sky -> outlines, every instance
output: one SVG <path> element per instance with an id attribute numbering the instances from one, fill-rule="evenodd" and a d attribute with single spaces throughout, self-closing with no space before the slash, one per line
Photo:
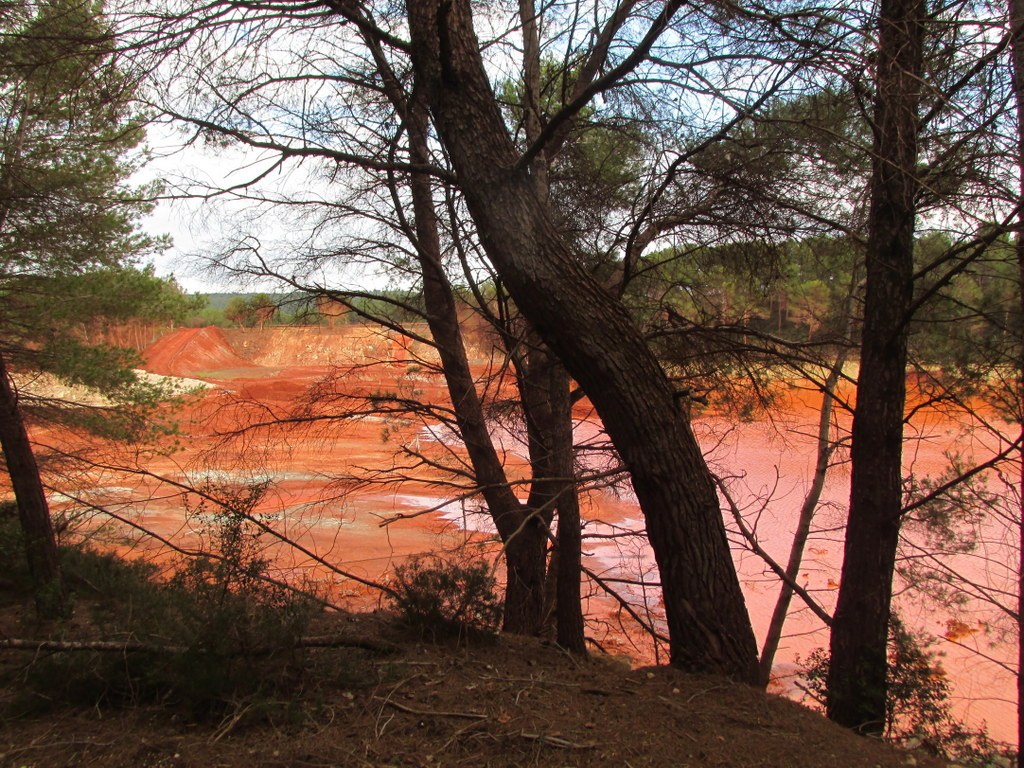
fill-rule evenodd
<path id="1" fill-rule="evenodd" d="M 184 289 L 190 292 L 214 292 L 226 289 L 225 285 L 209 274 L 203 274 L 197 258 L 217 235 L 217 228 L 204 213 L 201 201 L 162 199 L 157 204 L 153 212 L 142 221 L 142 228 L 150 235 L 170 235 L 172 246 L 152 260 L 159 276 L 173 276 Z M 232 169 L 229 165 L 199 148 L 180 148 L 180 140 L 163 127 L 149 130 L 148 141 L 154 159 L 139 171 L 133 181 L 161 181 L 169 188 L 176 186 L 182 178 L 206 178 L 210 181 L 229 176 Z"/>
<path id="2" fill-rule="evenodd" d="M 218 242 L 240 231 L 232 212 L 242 214 L 247 206 L 239 201 L 228 203 L 221 199 L 203 199 L 182 194 L 207 189 L 223 189 L 249 179 L 269 164 L 266 157 L 255 151 L 234 146 L 228 147 L 209 144 L 184 145 L 185 137 L 181 131 L 164 123 L 155 123 L 147 130 L 147 144 L 151 159 L 131 179 L 132 184 L 161 180 L 165 188 L 164 198 L 157 203 L 153 212 L 142 221 L 142 228 L 148 235 L 170 235 L 172 246 L 151 260 L 160 276 L 173 276 L 184 289 L 190 292 L 227 292 L 250 289 L 230 283 L 207 269 L 204 257 L 214 251 Z M 258 224 L 249 222 L 245 230 L 268 236 L 267 232 L 260 232 Z"/>

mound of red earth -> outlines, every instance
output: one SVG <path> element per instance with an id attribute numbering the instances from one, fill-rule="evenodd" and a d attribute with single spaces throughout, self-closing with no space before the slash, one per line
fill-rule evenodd
<path id="1" fill-rule="evenodd" d="M 144 352 L 145 369 L 153 373 L 169 376 L 213 378 L 234 377 L 256 367 L 252 362 L 238 355 L 234 350 L 223 330 L 215 327 L 198 328 L 185 328 L 172 332 L 160 338 Z"/>
<path id="2" fill-rule="evenodd" d="M 295 401 L 315 385 L 324 386 L 325 376 L 337 381 L 328 387 L 330 391 L 342 390 L 354 394 L 413 385 L 429 398 L 446 398 L 439 378 L 425 375 L 421 369 L 436 366 L 437 354 L 427 342 L 404 340 L 374 325 L 346 324 L 338 327 L 306 326 L 257 329 L 223 329 L 214 327 L 175 330 L 159 339 L 143 352 L 145 370 L 155 374 L 204 380 L 246 399 L 279 402 Z M 474 364 L 481 370 L 490 363 L 479 349 L 472 349 Z M 413 326 L 413 331 L 427 337 L 426 327 Z"/>
<path id="3" fill-rule="evenodd" d="M 343 418 L 345 410 L 362 408 L 359 394 L 415 387 L 441 398 L 442 385 L 428 380 L 387 334 L 367 325 L 348 324 L 338 327 L 278 327 L 262 329 L 181 329 L 165 335 L 144 351 L 145 368 L 153 373 L 209 382 L 213 387 L 166 406 L 175 430 L 165 450 L 147 457 L 146 471 L 179 482 L 200 482 L 207 476 L 222 484 L 243 484 L 272 477 L 274 490 L 260 501 L 258 512 L 278 519 L 285 535 L 335 565 L 370 580 L 383 580 L 395 560 L 434 550 L 441 532 L 457 533 L 454 524 L 433 515 L 418 516 L 383 532 L 380 521 L 396 513 L 417 513 L 436 504 L 430 477 L 404 482 L 401 493 L 356 482 L 371 468 L 393 466 L 400 445 L 416 439 L 419 424 L 386 426 L 382 417 Z M 176 543 L 195 535 L 184 521 L 181 501 L 153 481 L 134 492 L 148 529 Z M 325 574 L 298 552 L 282 546 L 272 549 L 281 568 L 299 567 L 310 577 L 321 578 Z M 334 598 L 365 604 L 364 589 L 340 578 Z"/>

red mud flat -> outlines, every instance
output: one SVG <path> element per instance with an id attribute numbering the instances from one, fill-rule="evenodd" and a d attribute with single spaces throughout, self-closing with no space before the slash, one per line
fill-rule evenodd
<path id="1" fill-rule="evenodd" d="M 295 327 L 258 330 L 181 329 L 162 338 L 144 352 L 147 372 L 201 380 L 211 387 L 175 406 L 172 415 L 182 436 L 169 452 L 146 458 L 145 470 L 177 482 L 237 485 L 268 480 L 271 488 L 256 509 L 277 529 L 323 559 L 357 578 L 382 581 L 395 565 L 414 555 L 455 548 L 478 537 L 433 509 L 444 507 L 451 517 L 462 506 L 430 482 L 442 474 L 400 452 L 404 443 L 439 461 L 453 458 L 452 447 L 422 432 L 423 423 L 377 414 L 335 419 L 347 409 L 365 410 L 364 396 L 385 392 L 447 403 L 443 382 L 431 369 L 437 362 L 426 345 L 401 343 L 381 330 L 360 324 L 334 327 Z M 177 541 L 194 541 L 201 526 L 183 507 L 182 494 L 167 493 L 164 484 L 143 477 L 131 496 L 145 503 L 144 524 Z M 302 552 L 275 547 L 280 566 L 324 578 L 326 569 Z M 359 583 L 327 573 L 335 597 L 366 595 Z M 482 372 L 486 362 L 477 349 L 474 362 Z"/>
<path id="2" fill-rule="evenodd" d="M 345 410 L 364 408 L 358 397 L 387 391 L 447 406 L 448 400 L 432 349 L 419 343 L 403 344 L 376 328 L 358 325 L 251 330 L 183 329 L 167 335 L 145 351 L 146 371 L 204 381 L 211 387 L 176 407 L 173 415 L 183 436 L 170 452 L 146 458 L 145 470 L 176 482 L 238 484 L 271 480 L 271 489 L 256 509 L 291 539 L 348 574 L 372 581 L 386 579 L 392 568 L 410 557 L 490 541 L 486 521 L 462 518 L 471 511 L 445 475 L 400 450 L 403 445 L 413 446 L 430 461 L 450 462 L 461 454 L 436 424 L 377 415 L 346 419 L 328 418 Z M 132 490 L 141 525 L 179 543 L 196 544 L 204 521 L 186 513 L 183 496 L 151 478 L 142 478 Z M 358 582 L 330 572 L 301 551 L 276 546 L 273 551 L 281 568 L 328 580 L 334 597 L 366 602 L 367 592 Z M 588 496 L 590 517 L 612 523 L 637 517 L 634 503 L 597 492 Z M 637 648 L 620 632 L 617 611 L 599 600 L 593 607 L 605 613 L 609 647 L 636 654 Z M 525 475 L 521 449 L 507 436 L 506 459 L 512 479 Z M 477 374 L 485 374 L 492 356 L 485 344 L 470 345 L 471 362 Z M 496 563 L 500 553 L 493 543 L 487 548 Z"/>
<path id="3" fill-rule="evenodd" d="M 190 545 L 209 533 L 211 519 L 174 483 L 234 487 L 268 480 L 270 489 L 255 509 L 274 527 L 301 545 L 308 552 L 276 546 L 269 551 L 283 569 L 327 582 L 335 599 L 364 606 L 378 597 L 353 580 L 319 565 L 307 552 L 361 579 L 379 581 L 406 558 L 479 541 L 487 524 L 471 518 L 461 522 L 457 489 L 436 485 L 442 474 L 400 450 L 403 445 L 414 446 L 432 462 L 452 461 L 460 451 L 420 423 L 394 416 L 368 415 L 348 419 L 329 418 L 362 405 L 358 397 L 376 393 L 409 394 L 444 406 L 449 402 L 431 349 L 418 343 L 401 344 L 383 330 L 359 325 L 251 330 L 183 329 L 163 337 L 145 352 L 147 371 L 205 381 L 211 387 L 168 409 L 180 435 L 147 456 L 112 457 L 108 464 L 142 468 L 144 475 L 96 471 L 82 481 L 121 500 L 125 517 L 177 544 Z M 814 458 L 813 426 L 820 397 L 809 386 L 783 386 L 772 418 L 740 423 L 714 413 L 694 420 L 710 464 L 730 481 L 736 500 L 756 522 L 762 544 L 784 563 L 795 517 L 811 475 Z M 840 465 L 826 489 L 820 531 L 812 538 L 800 580 L 830 608 L 837 584 L 842 545 L 834 531 L 843 524 L 849 477 Z M 1004 673 L 985 668 L 975 656 L 957 659 L 954 647 L 946 664 L 956 679 L 958 693 L 971 698 L 965 711 L 973 722 L 987 720 L 994 737 L 1013 739 L 1013 694 Z M 638 542 L 587 541 L 587 564 L 602 574 L 627 578 L 656 575 L 649 550 Z M 761 561 L 737 547 L 735 557 L 758 638 L 764 634 L 778 586 Z M 589 532 L 605 533 L 617 526 L 640 526 L 642 517 L 631 495 L 602 490 L 587 494 L 583 504 Z M 776 666 L 783 678 L 795 671 L 794 660 L 827 641 L 819 621 L 796 605 Z M 923 439 L 909 458 L 920 466 L 942 466 L 944 449 L 957 439 L 957 427 L 938 416 L 915 428 Z M 590 603 L 610 648 L 649 660 L 650 647 L 634 646 L 608 603 L 600 597 Z M 577 407 L 578 439 L 596 434 L 600 426 L 584 401 Z M 487 343 L 479 341 L 470 347 L 473 369 L 482 375 L 491 363 Z M 506 455 L 513 478 L 522 468 L 521 448 L 509 444 Z M 941 636 L 944 617 L 918 616 L 917 625 Z M 640 592 L 629 596 L 641 610 L 658 611 L 657 598 Z"/>

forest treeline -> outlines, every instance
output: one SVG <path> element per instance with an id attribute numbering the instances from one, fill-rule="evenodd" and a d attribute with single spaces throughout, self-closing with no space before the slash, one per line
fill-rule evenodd
<path id="1" fill-rule="evenodd" d="M 849 285 L 859 262 L 858 244 L 846 238 L 815 237 L 769 245 L 756 241 L 709 247 L 684 245 L 654 252 L 640 260 L 641 273 L 624 299 L 639 321 L 649 323 L 656 312 L 679 317 L 696 326 L 714 324 L 798 344 L 849 346 L 856 359 L 848 316 Z M 953 277 L 944 291 L 914 315 L 910 328 L 914 364 L 936 370 L 986 366 L 992 362 L 993 350 L 1010 348 L 1021 333 L 1021 310 L 1017 297 L 1017 265 L 1013 246 L 1004 235 L 990 244 L 969 269 Z M 197 293 L 179 321 L 194 327 L 205 325 L 251 328 L 260 324 L 258 308 L 263 307 L 267 325 L 294 325 L 365 322 L 367 317 L 385 316 L 398 323 L 420 322 L 425 305 L 422 294 L 416 286 L 410 289 L 383 289 L 379 295 L 352 299 L 353 312 L 342 303 L 330 310 L 314 293 Z M 935 233 L 916 240 L 913 260 L 919 269 L 949 251 L 954 245 L 947 234 Z M 471 290 L 454 284 L 455 293 L 469 312 L 479 299 L 494 306 L 497 290 L 493 282 L 483 282 Z"/>

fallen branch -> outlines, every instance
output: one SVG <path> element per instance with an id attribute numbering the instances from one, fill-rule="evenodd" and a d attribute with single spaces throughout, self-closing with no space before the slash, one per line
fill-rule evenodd
<path id="1" fill-rule="evenodd" d="M 151 643 L 136 641 L 80 641 L 3 638 L 0 642 L 0 650 L 4 649 L 37 652 L 102 652 L 181 653 L 190 649 L 186 646 Z M 400 650 L 398 646 L 387 642 L 347 636 L 317 636 L 302 638 L 286 647 L 293 648 L 323 648 L 346 647 L 359 648 L 382 654 L 396 653 Z M 246 651 L 235 651 L 239 655 L 258 655 L 276 652 L 279 648 L 259 648 Z"/>
<path id="2" fill-rule="evenodd" d="M 546 745 L 564 749 L 573 749 L 582 750 L 595 749 L 598 745 L 592 742 L 582 743 L 577 743 L 569 741 L 560 737 L 528 733 L 524 731 L 519 734 L 523 738 L 539 742 Z"/>
<path id="3" fill-rule="evenodd" d="M 328 636 L 313 636 L 300 639 L 293 647 L 302 648 L 322 648 L 345 647 L 358 648 L 382 654 L 392 654 L 400 651 L 400 646 L 394 644 L 387 641 L 340 635 Z"/>
<path id="4" fill-rule="evenodd" d="M 449 711 L 422 710 L 404 705 L 390 699 L 384 699 L 380 697 L 375 697 L 376 699 L 384 702 L 385 704 L 405 713 L 421 716 L 451 717 L 478 720 L 485 720 L 490 717 L 485 714 L 467 712 Z"/>
<path id="5" fill-rule="evenodd" d="M 155 644 L 132 641 L 67 641 L 6 638 L 0 640 L 0 649 L 5 649 L 38 652 L 46 651 L 60 652 L 183 652 L 186 647 Z"/>
<path id="6" fill-rule="evenodd" d="M 255 705 L 251 703 L 244 707 L 240 708 L 230 716 L 225 718 L 215 731 L 210 740 L 210 744 L 215 744 L 232 731 L 242 719 Z"/>

